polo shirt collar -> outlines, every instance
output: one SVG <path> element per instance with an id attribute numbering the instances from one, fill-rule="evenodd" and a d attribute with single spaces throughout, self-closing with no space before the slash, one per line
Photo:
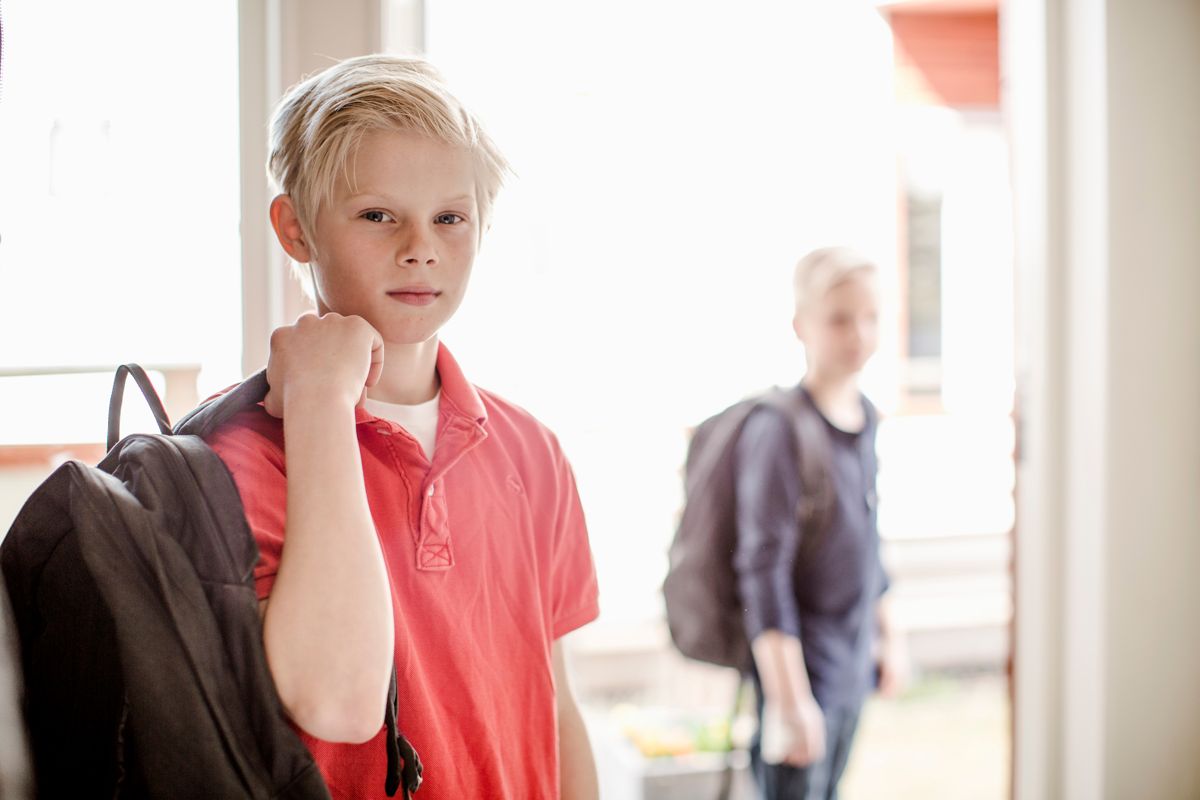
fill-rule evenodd
<path id="1" fill-rule="evenodd" d="M 444 343 L 439 342 L 437 361 L 437 368 L 441 383 L 442 400 L 451 407 L 456 414 L 473 420 L 479 426 L 486 424 L 487 416 L 485 406 L 476 389 L 467 379 Z"/>

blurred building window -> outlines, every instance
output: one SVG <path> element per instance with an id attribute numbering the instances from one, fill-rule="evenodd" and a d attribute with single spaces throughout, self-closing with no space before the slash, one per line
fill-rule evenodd
<path id="1" fill-rule="evenodd" d="M 941 249 L 943 197 L 940 191 L 904 182 L 907 272 L 904 293 L 907 300 L 906 350 L 907 354 L 907 381 L 910 392 L 940 392 L 940 359 L 942 351 L 942 254 Z"/>
<path id="2" fill-rule="evenodd" d="M 908 350 L 911 359 L 938 358 L 941 354 L 941 259 L 942 199 L 941 193 L 909 188 L 906 195 L 908 238 L 908 270 L 907 291 L 909 303 Z"/>
<path id="3" fill-rule="evenodd" d="M 979 225 L 947 210 L 947 184 L 954 182 L 954 170 L 979 168 L 963 158 L 970 147 L 968 128 L 979 122 L 964 119 L 981 111 L 991 112 L 998 132 L 999 81 L 998 14 L 995 8 L 928 7 L 918 3 L 897 3 L 886 11 L 894 40 L 895 94 L 898 107 L 900 210 L 898 224 L 901 317 L 902 383 L 914 411 L 940 407 L 945 365 L 947 270 L 957 266 L 947 263 L 947 238 L 961 235 L 961 223 Z M 970 247 L 950 249 L 960 257 L 971 259 Z M 960 222 L 958 231 L 946 223 L 948 213 Z M 975 195 L 986 196 L 994 187 L 984 184 Z M 950 202 L 962 202 L 964 192 Z M 937 405 L 930 406 L 926 398 L 933 398 Z"/>

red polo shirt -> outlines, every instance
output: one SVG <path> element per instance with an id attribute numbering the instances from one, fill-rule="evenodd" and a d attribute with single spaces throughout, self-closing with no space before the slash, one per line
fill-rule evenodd
<path id="1" fill-rule="evenodd" d="M 358 410 L 357 425 L 367 496 L 390 577 L 395 615 L 400 727 L 423 758 L 425 781 L 417 796 L 420 800 L 557 797 L 559 782 L 555 693 L 551 659 L 552 641 L 598 616 L 597 588 L 584 519 L 572 473 L 554 435 L 525 411 L 470 384 L 443 345 L 437 363 L 442 389 L 435 454 L 430 464 L 413 438 L 397 425 Z M 254 575 L 260 599 L 268 597 L 285 543 L 286 481 L 282 422 L 259 407 L 243 413 L 215 433 L 209 442 L 232 472 L 261 553 Z M 362 745 L 333 744 L 300 733 L 319 764 L 334 798 L 384 797 L 386 757 L 383 732 Z"/>

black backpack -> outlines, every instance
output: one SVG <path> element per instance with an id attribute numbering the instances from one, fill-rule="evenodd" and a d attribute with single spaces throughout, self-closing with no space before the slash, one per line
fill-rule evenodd
<path id="1" fill-rule="evenodd" d="M 263 371 L 188 414 L 172 431 L 166 414 L 145 373 L 134 364 L 117 370 L 110 407 L 107 454 L 96 468 L 71 460 L 57 469 L 28 498 L 0 547 L 0 562 L 15 619 L 25 683 L 24 706 L 39 797 L 330 798 L 313 758 L 288 724 L 266 663 L 252 571 L 258 555 L 232 475 L 202 438 L 236 413 L 262 400 L 268 388 Z M 396 682 L 393 676 L 387 712 L 388 775 L 381 777 L 390 796 L 403 784 L 405 798 L 420 785 L 420 761 L 396 728 Z M 162 435 L 134 434 L 118 441 L 121 400 L 126 375 L 132 373 L 151 407 Z"/>
<path id="2" fill-rule="evenodd" d="M 747 672 L 751 665 L 751 653 L 744 627 L 744 612 L 733 562 L 737 538 L 735 499 L 735 447 L 746 419 L 760 405 L 774 406 L 793 420 L 800 465 L 801 498 L 797 512 L 797 524 L 805 531 L 800 557 L 804 557 L 826 525 L 834 500 L 828 469 L 831 451 L 823 420 L 806 393 L 798 388 L 789 390 L 777 389 L 737 403 L 703 422 L 691 437 L 685 465 L 685 503 L 669 555 L 669 569 L 663 587 L 669 630 L 676 647 L 686 657 Z"/>

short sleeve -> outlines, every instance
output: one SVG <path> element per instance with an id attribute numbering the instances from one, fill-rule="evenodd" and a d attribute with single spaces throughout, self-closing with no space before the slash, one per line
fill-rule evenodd
<path id="1" fill-rule="evenodd" d="M 259 557 L 254 569 L 255 588 L 259 600 L 269 596 L 279 566 L 284 540 L 286 516 L 286 477 L 281 424 L 258 408 L 241 413 L 208 437 L 207 442 L 229 469 L 237 487 L 248 523 L 259 551 Z"/>
<path id="2" fill-rule="evenodd" d="M 589 543 L 587 527 L 573 472 L 557 442 L 552 439 L 555 498 L 551 523 L 553 528 L 551 578 L 551 636 L 556 639 L 594 620 L 599 614 L 598 585 Z"/>

